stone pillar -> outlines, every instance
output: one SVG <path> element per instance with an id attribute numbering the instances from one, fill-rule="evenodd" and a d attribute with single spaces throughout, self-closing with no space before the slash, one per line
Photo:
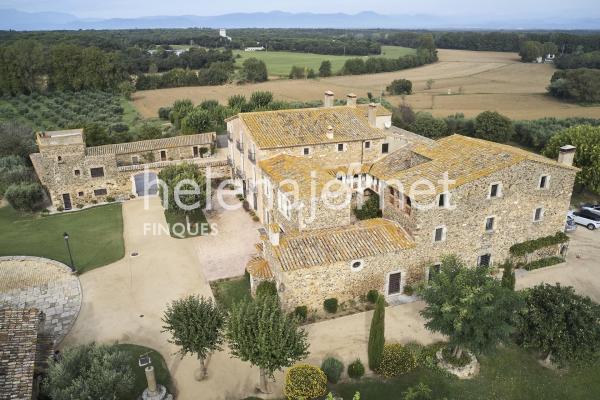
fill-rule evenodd
<path id="1" fill-rule="evenodd" d="M 157 393 L 157 385 L 153 366 L 147 366 L 145 369 L 145 373 L 148 385 L 148 389 L 149 395 L 153 395 Z"/>

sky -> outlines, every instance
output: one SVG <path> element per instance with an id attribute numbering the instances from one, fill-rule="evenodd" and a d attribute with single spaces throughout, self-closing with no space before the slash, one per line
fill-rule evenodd
<path id="1" fill-rule="evenodd" d="M 81 18 L 126 18 L 163 15 L 196 15 L 201 16 L 218 15 L 236 12 L 252 12 L 277 10 L 295 12 L 335 13 L 339 12 L 352 14 L 364 11 L 372 11 L 384 14 L 423 14 L 445 16 L 467 16 L 522 17 L 526 18 L 537 17 L 589 17 L 593 15 L 600 16 L 600 6 L 597 0 L 491 0 L 334 0 L 283 0 L 275 1 L 229 0 L 222 2 L 195 0 L 37 0 L 0 0 L 0 9 L 15 9 L 20 11 L 35 12 L 48 11 L 69 13 Z"/>

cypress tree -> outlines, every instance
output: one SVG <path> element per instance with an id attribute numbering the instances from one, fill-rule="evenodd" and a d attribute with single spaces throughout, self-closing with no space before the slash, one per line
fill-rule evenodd
<path id="1" fill-rule="evenodd" d="M 377 299 L 375 310 L 371 322 L 368 347 L 368 361 L 370 370 L 375 370 L 380 366 L 383 354 L 385 340 L 384 336 L 385 332 L 385 303 L 384 296 L 380 295 Z"/>
<path id="2" fill-rule="evenodd" d="M 513 266 L 510 262 L 506 262 L 504 265 L 502 278 L 501 282 L 502 286 L 508 289 L 513 290 L 515 289 L 516 278 L 514 273 Z"/>

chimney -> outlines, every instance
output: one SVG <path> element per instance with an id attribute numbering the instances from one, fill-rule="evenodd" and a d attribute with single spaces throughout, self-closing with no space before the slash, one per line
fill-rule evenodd
<path id="1" fill-rule="evenodd" d="M 333 127 L 330 125 L 327 126 L 327 131 L 326 135 L 328 139 L 333 139 L 334 136 Z"/>
<path id="2" fill-rule="evenodd" d="M 351 93 L 347 95 L 347 106 L 352 107 L 356 107 L 357 102 L 357 98 L 356 94 L 352 93 Z"/>
<path id="3" fill-rule="evenodd" d="M 334 93 L 330 90 L 329 90 L 324 93 L 324 104 L 323 102 L 324 107 L 333 107 L 334 103 Z"/>
<path id="4" fill-rule="evenodd" d="M 577 148 L 571 145 L 566 145 L 559 148 L 558 163 L 564 164 L 565 165 L 572 166 L 573 164 L 576 149 Z"/>
<path id="5" fill-rule="evenodd" d="M 269 236 L 270 242 L 272 246 L 279 246 L 280 233 L 280 229 L 278 225 L 276 224 L 271 224 L 269 228 Z"/>
<path id="6" fill-rule="evenodd" d="M 375 127 L 376 127 L 376 117 L 377 105 L 374 103 L 370 103 L 368 107 L 368 121 L 370 126 Z"/>

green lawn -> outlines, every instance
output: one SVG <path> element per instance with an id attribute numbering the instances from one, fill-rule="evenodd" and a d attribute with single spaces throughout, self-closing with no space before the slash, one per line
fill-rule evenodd
<path id="1" fill-rule="evenodd" d="M 423 368 L 389 381 L 383 381 L 375 379 L 364 379 L 358 382 L 335 385 L 332 389 L 339 393 L 346 399 L 352 399 L 352 395 L 358 390 L 361 394 L 361 400 L 390 400 L 403 398 L 399 395 L 409 387 L 422 382 L 428 385 L 433 391 L 434 399 L 489 400 L 531 400 L 535 399 L 554 400 L 583 400 L 600 398 L 600 363 L 585 367 L 571 367 L 566 371 L 555 371 L 544 368 L 537 361 L 535 356 L 515 346 L 499 349 L 493 356 L 480 357 L 481 365 L 480 375 L 470 380 L 462 380 Z"/>
<path id="2" fill-rule="evenodd" d="M 216 302 L 226 309 L 230 309 L 233 304 L 246 300 L 251 299 L 249 279 L 246 276 L 238 278 L 230 279 L 211 282 L 211 286 Z"/>
<path id="3" fill-rule="evenodd" d="M 294 65 L 303 67 L 312 68 L 318 73 L 318 70 L 322 61 L 327 60 L 331 61 L 332 65 L 332 71 L 335 73 L 341 69 L 347 59 L 358 57 L 356 56 L 348 56 L 326 55 L 307 53 L 281 51 L 275 52 L 246 52 L 242 50 L 234 50 L 234 57 L 238 54 L 242 57 L 235 62 L 241 65 L 246 58 L 256 58 L 265 61 L 269 75 L 287 76 Z M 382 46 L 382 53 L 381 57 L 392 58 L 397 58 L 404 55 L 416 53 L 414 49 L 397 46 Z"/>
<path id="4" fill-rule="evenodd" d="M 131 344 L 117 344 L 120 350 L 125 351 L 131 355 L 131 361 L 130 365 L 135 377 L 134 389 L 128 394 L 127 399 L 137 399 L 147 387 L 147 383 L 144 368 L 139 366 L 138 361 L 139 356 L 146 353 L 150 356 L 152 365 L 154 366 L 155 376 L 158 383 L 166 387 L 169 393 L 173 394 L 173 387 L 171 377 L 164 359 L 161 354 L 147 347 Z"/>
<path id="5" fill-rule="evenodd" d="M 63 232 L 68 232 L 70 239 L 70 244 L 76 269 L 81 273 L 120 260 L 124 256 L 123 225 L 121 204 L 111 204 L 84 210 L 52 215 L 44 217 L 37 214 L 21 213 L 14 210 L 10 207 L 0 207 L 0 256 L 17 255 L 24 255 L 45 257 L 69 264 L 69 258 L 63 237 Z"/>

